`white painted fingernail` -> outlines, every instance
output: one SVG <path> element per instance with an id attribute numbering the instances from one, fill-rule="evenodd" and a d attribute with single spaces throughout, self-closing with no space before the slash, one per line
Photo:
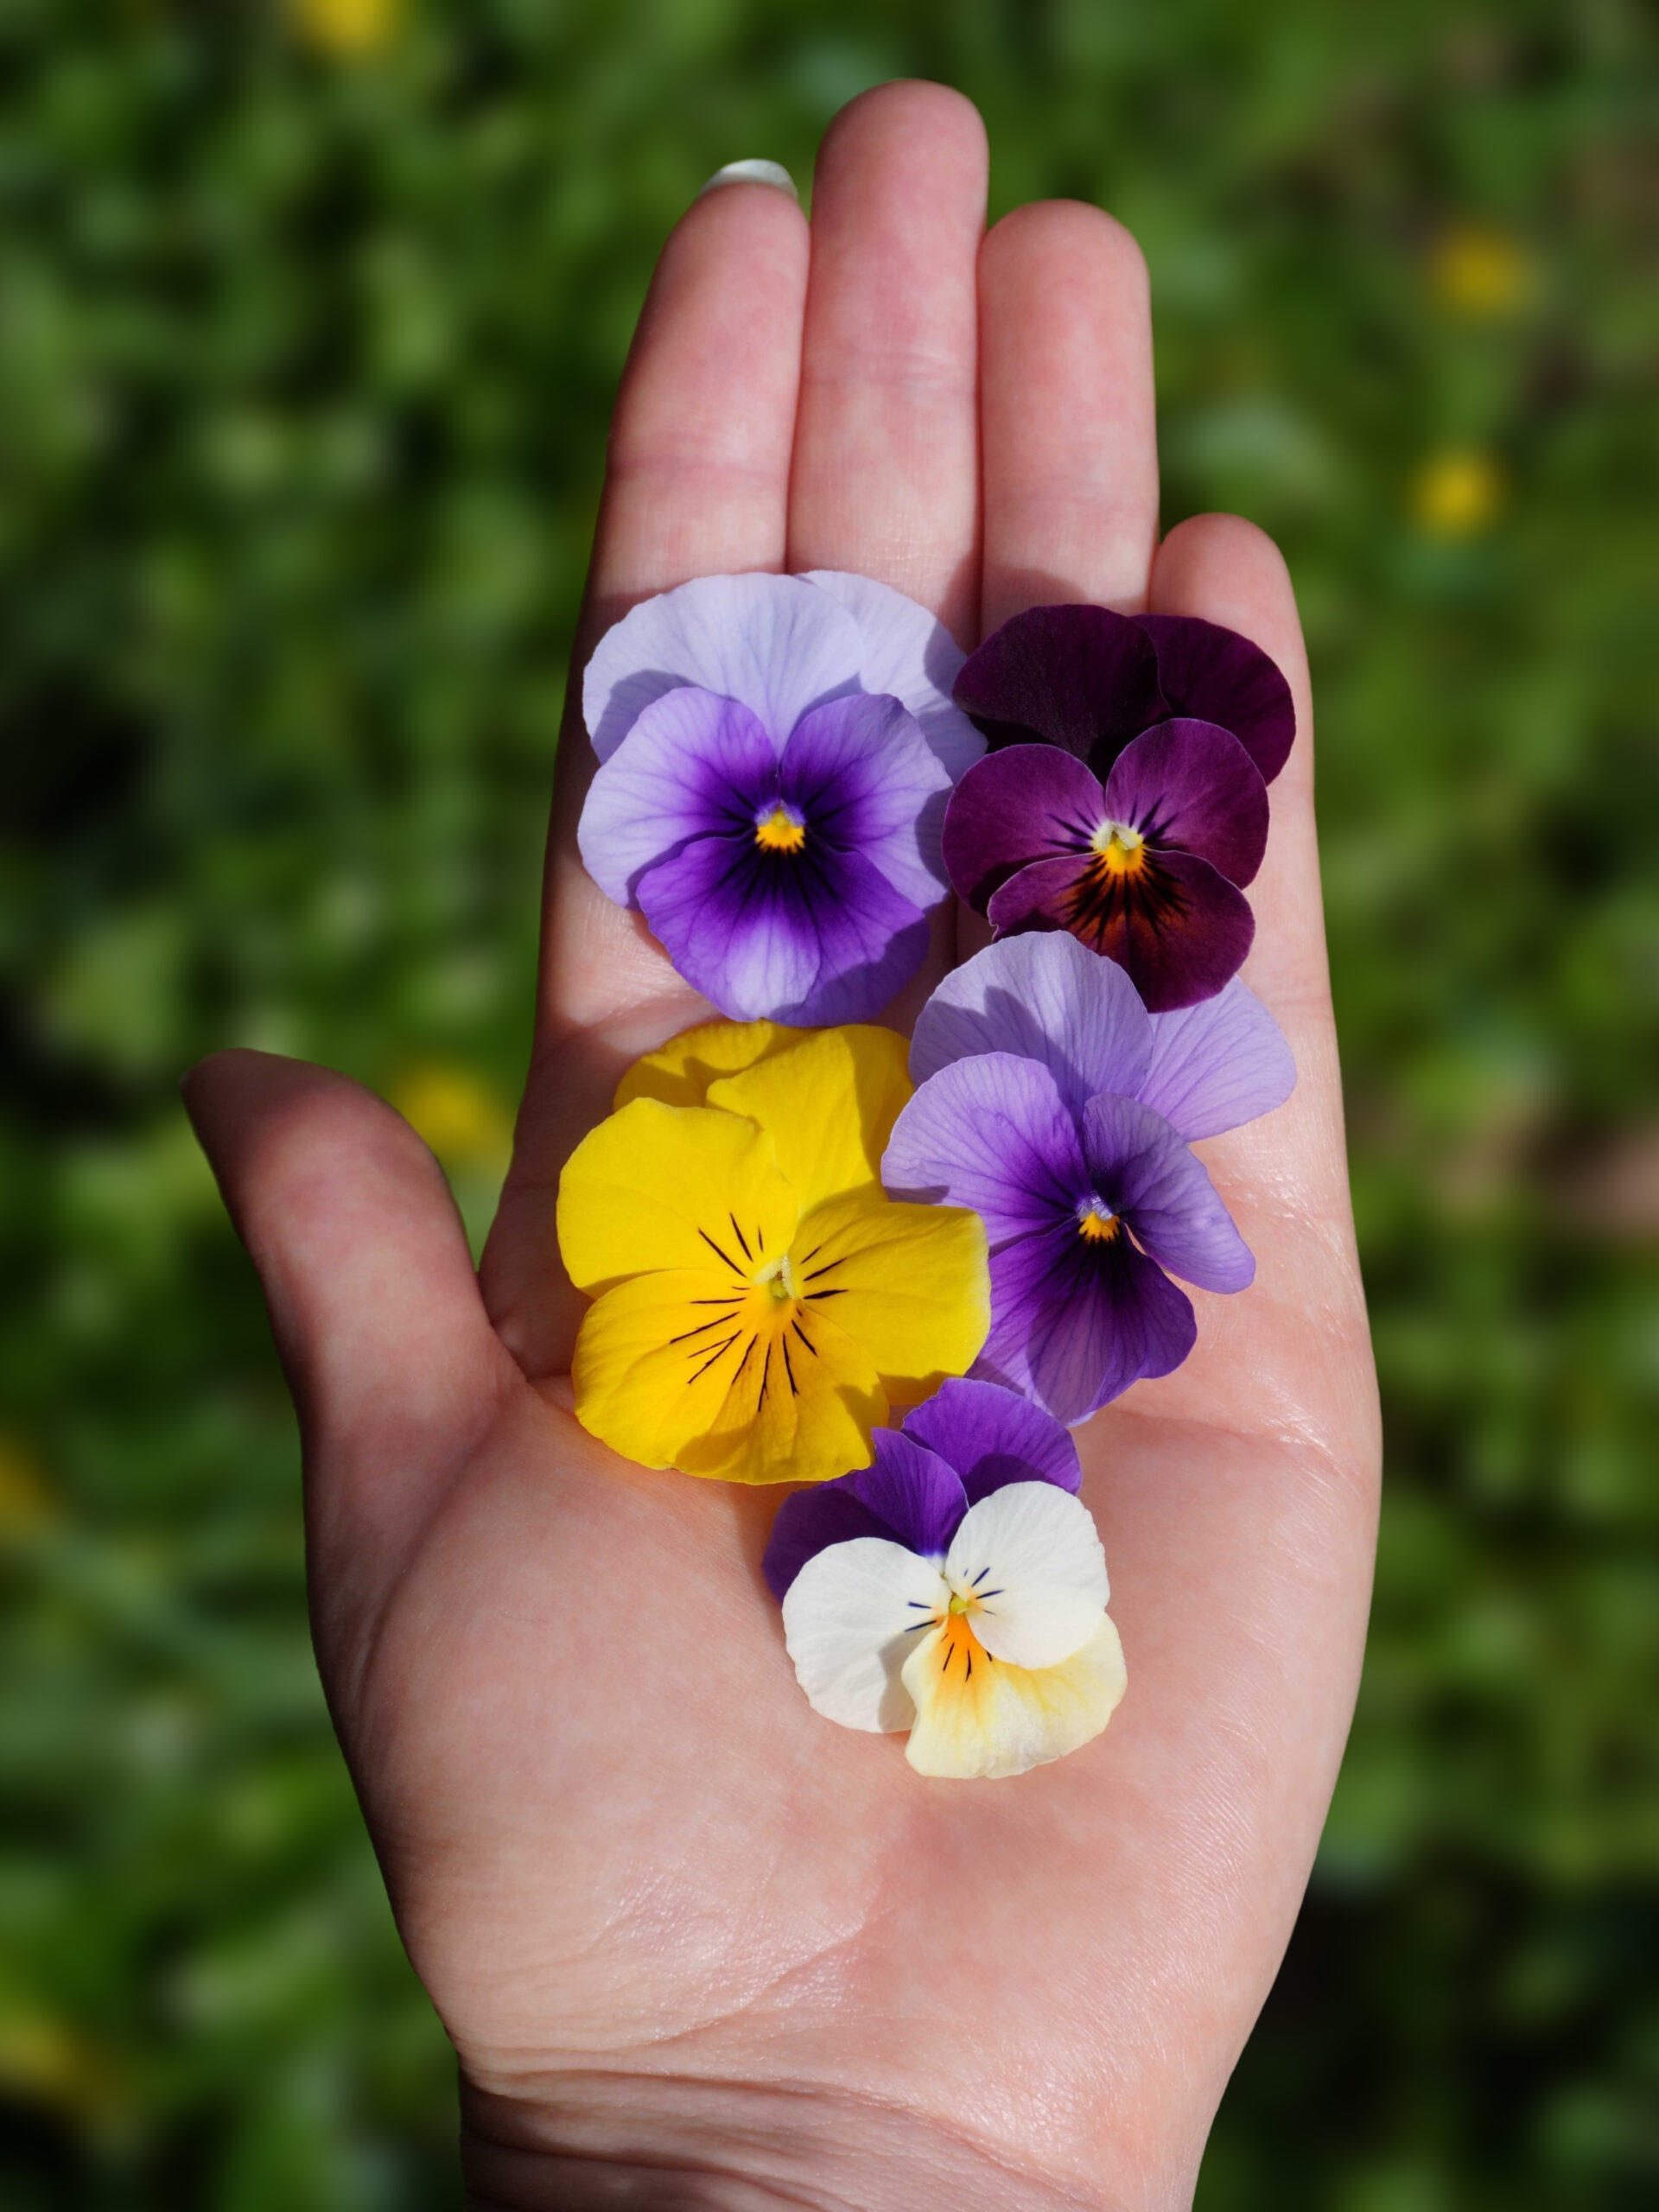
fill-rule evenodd
<path id="1" fill-rule="evenodd" d="M 758 182 L 785 191 L 798 202 L 799 195 L 794 181 L 788 170 L 780 164 L 771 160 L 756 158 L 735 161 L 721 168 L 706 181 L 696 195 L 699 199 L 723 187 L 741 182 Z"/>

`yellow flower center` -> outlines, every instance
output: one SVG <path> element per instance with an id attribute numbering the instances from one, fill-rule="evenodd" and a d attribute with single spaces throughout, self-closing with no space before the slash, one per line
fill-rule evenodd
<path id="1" fill-rule="evenodd" d="M 1087 1202 L 1077 1210 L 1078 1232 L 1084 1241 L 1092 1243 L 1109 1243 L 1120 1234 L 1122 1224 L 1119 1217 L 1106 1209 L 1098 1199 Z"/>
<path id="2" fill-rule="evenodd" d="M 1109 822 L 1102 825 L 1090 839 L 1090 848 L 1096 856 L 1094 868 L 1107 875 L 1119 877 L 1138 874 L 1146 864 L 1145 840 L 1140 833 L 1128 825 Z"/>
<path id="3" fill-rule="evenodd" d="M 804 823 L 792 809 L 779 802 L 756 820 L 754 833 L 756 844 L 763 850 L 784 854 L 793 854 L 801 850 L 805 842 L 806 831 Z"/>

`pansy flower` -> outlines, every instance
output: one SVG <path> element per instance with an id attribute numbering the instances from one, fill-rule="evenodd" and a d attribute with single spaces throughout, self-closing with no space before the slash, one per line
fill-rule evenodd
<path id="1" fill-rule="evenodd" d="M 601 639 L 584 677 L 584 714 L 600 764 L 577 830 L 583 863 L 610 899 L 640 911 L 682 976 L 728 1016 L 810 1025 L 867 1020 L 914 974 L 926 951 L 928 912 L 949 889 L 938 846 L 944 804 L 955 778 L 983 751 L 984 741 L 948 694 L 963 656 L 927 610 L 867 578 L 819 571 L 798 578 L 762 574 L 700 578 L 636 607 Z"/>
<path id="2" fill-rule="evenodd" d="M 1063 929 L 1126 969 L 1148 1007 L 1162 1010 L 1194 1003 L 1217 992 L 1240 967 L 1253 939 L 1254 920 L 1242 891 L 1260 868 L 1268 830 L 1265 780 L 1281 766 L 1295 729 L 1288 689 L 1275 665 L 1249 641 L 1215 625 L 1181 617 L 1126 617 L 1094 606 L 1036 607 L 1003 625 L 963 665 L 955 689 L 998 748 L 966 773 L 948 806 L 942 847 L 953 887 L 1001 933 Z"/>
<path id="3" fill-rule="evenodd" d="M 576 1147 L 561 1177 L 556 1219 L 561 1253 L 575 1284 L 594 1298 L 579 1334 L 572 1368 L 576 1414 L 588 1430 L 636 1464 L 742 1482 L 824 1481 L 868 1462 L 874 1429 L 972 1363 L 989 1321 L 984 1228 L 970 1211 L 889 1201 L 877 1178 L 881 1151 L 909 1090 L 902 1041 L 887 1030 L 852 1027 L 802 1035 L 763 1024 L 703 1026 L 639 1063 L 623 1081 L 616 1110 Z"/>
<path id="4" fill-rule="evenodd" d="M 1088 955 L 1070 936 L 1041 934 L 996 943 L 944 980 L 918 1019 L 909 1063 L 918 1089 L 897 1120 L 881 1170 L 894 1197 L 972 1207 L 984 1220 L 991 1249 L 992 1327 L 974 1374 L 1022 1392 L 1067 1423 L 1080 1420 L 1141 1378 L 1167 1374 L 1186 1357 L 1197 1335 L 1193 1306 L 1172 1275 L 1215 1292 L 1239 1292 L 1253 1280 L 1255 1262 L 1189 1143 L 1251 1120 L 1282 1102 L 1294 1084 L 1294 1066 L 1276 1022 L 1241 981 L 1191 1010 L 1150 1015 L 1121 968 Z"/>
<path id="5" fill-rule="evenodd" d="M 909 1415 L 899 1432 L 880 1431 L 869 1468 L 785 1502 L 765 1557 L 765 1573 L 783 1607 L 787 1648 L 813 1709 L 846 1726 L 878 1732 L 909 1729 L 909 1764 L 926 1775 L 985 1778 L 1017 1773 L 1077 1749 L 1103 1731 L 1126 1687 L 1121 1642 L 1106 1610 L 1109 1591 L 1104 1556 L 1092 1519 L 1076 1495 L 1081 1477 L 1075 1446 L 1063 1427 L 1036 1408 L 988 1383 L 957 1380 Z"/>

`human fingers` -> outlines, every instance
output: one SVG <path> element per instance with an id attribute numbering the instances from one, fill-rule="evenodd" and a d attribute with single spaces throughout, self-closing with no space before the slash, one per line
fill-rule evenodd
<path id="1" fill-rule="evenodd" d="M 235 1225 L 259 1275 L 280 1357 L 296 1403 L 305 1453 L 308 1527 L 321 1637 L 361 1630 L 445 1489 L 470 1459 L 520 1377 L 488 1324 L 459 1216 L 437 1161 L 402 1117 L 359 1084 L 329 1071 L 255 1051 L 213 1054 L 184 1079 L 184 1101 Z"/>

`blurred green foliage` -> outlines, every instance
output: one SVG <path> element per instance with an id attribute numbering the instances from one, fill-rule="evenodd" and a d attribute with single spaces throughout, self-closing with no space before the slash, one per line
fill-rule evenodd
<path id="1" fill-rule="evenodd" d="M 767 153 L 803 177 L 832 110 L 872 81 L 923 73 L 969 92 L 992 129 L 995 208 L 1056 192 L 1101 200 L 1136 228 L 1152 263 L 1169 518 L 1229 505 L 1281 536 L 1306 610 L 1320 700 L 1324 848 L 1361 1230 L 1385 1389 L 1390 1476 L 1370 1671 L 1318 1874 L 1284 1974 L 1222 2112 L 1200 2192 L 1204 2212 L 1635 2207 L 1659 2193 L 1654 1484 L 1659 959 L 1653 880 L 1656 366 L 1656 22 L 1635 0 L 1351 10 L 1294 0 L 451 0 L 365 7 L 329 45 L 329 7 L 8 0 L 0 8 L 0 720 L 6 734 L 0 982 L 13 1084 L 0 1122 L 4 1227 L 0 1648 L 0 2200 L 10 2208 L 417 2209 L 456 2202 L 447 2050 L 398 1950 L 308 1657 L 293 1438 L 252 1283 L 181 1122 L 175 1076 L 210 1046 L 251 1041 L 345 1066 L 402 1101 L 448 1160 L 474 1227 L 487 1217 L 527 1033 L 542 811 L 613 387 L 657 244 L 706 174 L 733 156 Z"/>

